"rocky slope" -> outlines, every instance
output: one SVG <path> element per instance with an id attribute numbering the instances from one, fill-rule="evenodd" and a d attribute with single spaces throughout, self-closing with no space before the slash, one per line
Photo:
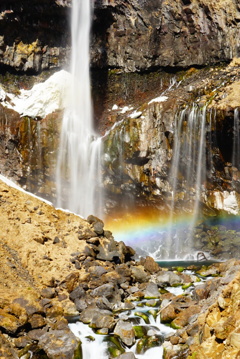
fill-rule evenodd
<path id="1" fill-rule="evenodd" d="M 238 308 L 239 294 L 239 261 L 234 260 L 205 267 L 190 268 L 185 273 L 184 268 L 161 268 L 149 257 L 133 260 L 134 251 L 120 242 L 115 242 L 110 232 L 104 230 L 102 221 L 91 215 L 86 221 L 70 213 L 63 212 L 26 193 L 21 192 L 0 181 L 0 253 L 1 261 L 0 284 L 0 355 L 2 359 L 28 358 L 41 359 L 82 359 L 81 343 L 69 329 L 68 322 L 79 320 L 89 326 L 101 336 L 107 335 L 107 358 L 135 359 L 134 346 L 137 342 L 136 353 L 140 355 L 154 346 L 161 356 L 164 347 L 164 358 L 216 358 L 220 355 L 224 358 L 237 358 L 239 351 L 239 312 Z M 150 318 L 161 318 L 161 323 L 166 323 L 176 330 L 159 331 L 156 324 L 149 325 Z"/>

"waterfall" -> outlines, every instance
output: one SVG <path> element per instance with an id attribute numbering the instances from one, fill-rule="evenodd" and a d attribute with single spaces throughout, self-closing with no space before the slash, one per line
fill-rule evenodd
<path id="1" fill-rule="evenodd" d="M 56 175 L 57 191 L 57 206 L 70 210 L 85 217 L 91 214 L 101 216 L 101 210 L 102 206 L 100 185 L 101 187 L 101 141 L 95 134 L 93 123 L 91 96 L 91 89 L 89 67 L 90 67 L 89 50 L 91 19 L 91 0 L 73 0 L 71 25 L 72 39 L 71 68 L 71 76 L 70 103 L 63 116 Z"/>
<path id="2" fill-rule="evenodd" d="M 181 112 L 176 115 L 175 122 L 175 126 L 174 145 L 172 162 L 170 174 L 170 182 L 172 189 L 172 196 L 169 219 L 169 228 L 167 232 L 166 249 L 166 254 L 167 258 L 178 258 L 189 257 L 188 253 L 192 254 L 191 250 L 193 247 L 192 242 L 194 229 L 199 213 L 199 208 L 202 192 L 202 188 L 206 175 L 206 106 L 200 109 L 195 103 L 189 108 L 184 108 Z M 190 220 L 186 221 L 186 224 L 179 228 L 175 226 L 175 216 L 177 216 L 179 211 L 181 212 L 184 207 L 187 214 L 190 214 Z"/>
<path id="3" fill-rule="evenodd" d="M 233 150 L 232 161 L 232 165 L 238 169 L 240 169 L 240 113 L 239 108 L 236 108 L 234 111 L 234 115 L 233 134 Z"/>

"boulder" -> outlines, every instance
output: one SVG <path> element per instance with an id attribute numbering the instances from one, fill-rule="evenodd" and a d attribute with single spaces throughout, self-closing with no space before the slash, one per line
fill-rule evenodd
<path id="1" fill-rule="evenodd" d="M 15 351 L 13 347 L 7 339 L 0 333 L 0 357 L 6 359 L 18 359 L 17 351 Z"/>
<path id="2" fill-rule="evenodd" d="M 131 266 L 132 273 L 132 277 L 134 280 L 134 281 L 142 283 L 142 282 L 146 282 L 149 277 L 148 273 L 146 272 L 144 267 L 142 265 L 139 265 L 135 266 Z"/>
<path id="3" fill-rule="evenodd" d="M 180 275 L 177 274 L 170 271 L 163 271 L 159 273 L 158 274 L 156 278 L 156 283 L 160 286 L 162 287 L 167 286 L 172 286 L 178 284 L 182 284 L 183 282 L 183 281 Z"/>
<path id="4" fill-rule="evenodd" d="M 160 294 L 157 284 L 156 284 L 152 282 L 150 282 L 147 286 L 145 292 L 145 298 L 148 299 L 159 298 L 160 296 Z"/>
<path id="5" fill-rule="evenodd" d="M 38 345 L 47 355 L 49 359 L 73 359 L 79 357 L 81 352 L 81 344 L 79 340 L 74 335 L 70 330 L 51 330 L 39 337 Z"/>
<path id="6" fill-rule="evenodd" d="M 144 266 L 145 270 L 151 273 L 152 274 L 157 272 L 161 270 L 160 269 L 159 265 L 155 262 L 153 258 L 149 256 L 145 257 L 147 258 L 141 258 L 140 263 Z"/>
<path id="7" fill-rule="evenodd" d="M 125 344 L 130 347 L 135 343 L 135 335 L 132 324 L 128 322 L 122 321 L 124 320 L 119 320 L 114 330 L 114 334 L 118 335 L 124 344 Z"/>
<path id="8" fill-rule="evenodd" d="M 106 314 L 105 315 L 104 311 L 98 311 L 100 312 L 96 312 L 91 321 L 90 326 L 91 327 L 95 329 L 108 329 L 109 331 L 112 330 L 115 325 L 116 322 L 112 315 Z"/>

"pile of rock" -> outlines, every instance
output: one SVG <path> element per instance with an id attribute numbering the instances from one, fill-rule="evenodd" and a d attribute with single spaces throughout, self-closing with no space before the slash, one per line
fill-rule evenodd
<path id="1" fill-rule="evenodd" d="M 116 242 L 111 233 L 105 230 L 103 221 L 91 215 L 86 221 L 75 215 L 54 209 L 52 206 L 1 182 L 0 187 L 0 228 L 1 232 L 0 249 L 1 270 L 0 279 L 0 358 L 47 358 L 52 359 L 63 358 L 76 359 L 81 357 L 81 342 L 70 330 L 68 324 L 79 320 L 89 326 L 100 335 L 109 335 L 109 358 L 117 357 L 128 359 L 136 357 L 131 348 L 137 341 L 136 354 L 142 354 L 152 346 L 163 346 L 165 358 L 172 358 L 177 355 L 184 358 L 191 353 L 209 352 L 208 342 L 212 345 L 217 342 L 218 353 L 228 351 L 235 353 L 238 348 L 238 314 L 237 304 L 239 288 L 239 262 L 231 261 L 214 265 L 197 273 L 179 268 L 163 269 L 150 257 L 133 260 L 134 250 L 121 242 Z M 161 317 L 161 322 L 171 326 L 176 332 L 166 336 L 146 328 L 150 317 Z M 131 319 L 130 312 L 134 312 L 135 318 L 141 318 L 145 324 Z M 208 281 L 199 284 L 199 280 L 211 276 Z M 143 305 L 150 309 L 144 312 L 140 310 Z M 173 292 L 176 286 L 179 292 Z"/>

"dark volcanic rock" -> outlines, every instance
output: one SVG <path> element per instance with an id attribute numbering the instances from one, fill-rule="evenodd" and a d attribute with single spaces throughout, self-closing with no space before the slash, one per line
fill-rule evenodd
<path id="1" fill-rule="evenodd" d="M 238 0 L 220 1 L 216 2 L 211 0 L 190 1 L 186 2 L 180 0 L 174 1 L 164 1 L 153 0 L 149 1 L 133 0 L 122 1 L 115 0 L 110 2 L 108 7 L 100 4 L 105 2 L 97 1 L 99 5 L 95 12 L 96 16 L 93 28 L 93 48 L 92 52 L 93 64 L 97 66 L 119 67 L 127 71 L 138 71 L 158 67 L 174 66 L 183 67 L 194 65 L 203 65 L 228 60 L 239 55 L 239 46 L 237 41 L 240 31 L 239 21 L 240 15 Z M 104 18 L 105 19 L 102 31 L 100 31 Z"/>
<path id="2" fill-rule="evenodd" d="M 7 66 L 23 71 L 40 71 L 46 69 L 59 67 L 65 64 L 69 47 L 68 48 L 69 38 L 68 11 L 68 1 L 60 1 L 48 0 L 40 1 L 34 0 L 30 2 L 26 0 L 19 1 L 11 0 L 13 1 L 1 2 L 0 9 L 0 63 Z"/>
<path id="3" fill-rule="evenodd" d="M 182 67 L 227 61 L 238 55 L 240 51 L 238 41 L 240 30 L 239 20 L 240 14 L 238 0 L 223 0 L 216 2 L 212 0 L 188 1 L 189 2 L 179 0 L 171 2 L 167 1 L 117 0 L 112 1 L 96 0 L 93 19 L 92 36 L 92 63 L 94 67 L 116 67 L 121 68 L 125 71 L 140 71 L 158 67 Z M 2 1 L 0 7 L 0 63 L 21 71 L 39 71 L 64 65 L 69 58 L 70 36 L 70 28 L 68 22 L 71 0 L 51 0 L 37 1 L 22 0 L 20 1 L 13 0 L 9 1 Z"/>

